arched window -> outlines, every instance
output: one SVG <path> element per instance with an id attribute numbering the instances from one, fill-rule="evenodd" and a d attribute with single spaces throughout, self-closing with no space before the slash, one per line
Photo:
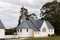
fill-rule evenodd
<path id="1" fill-rule="evenodd" d="M 42 28 L 42 32 L 46 32 L 46 28 L 44 28 L 46 27 Z"/>

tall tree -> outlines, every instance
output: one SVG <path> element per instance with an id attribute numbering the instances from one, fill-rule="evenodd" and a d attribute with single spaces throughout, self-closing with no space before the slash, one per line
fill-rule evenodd
<path id="1" fill-rule="evenodd" d="M 44 16 L 43 20 L 44 19 L 50 21 L 53 26 L 55 27 L 55 31 L 56 33 L 60 33 L 60 32 L 57 31 L 60 31 L 60 2 L 59 2 L 56 0 L 52 1 L 54 2 L 49 2 L 42 6 L 41 11 L 42 16 Z"/>
<path id="2" fill-rule="evenodd" d="M 30 14 L 28 13 L 28 9 L 27 9 L 23 7 L 22 6 L 20 13 L 21 11 L 21 16 L 19 18 L 18 25 L 20 25 L 20 23 L 24 20 L 30 20 L 28 19 L 32 16 L 36 16 L 34 13 Z"/>

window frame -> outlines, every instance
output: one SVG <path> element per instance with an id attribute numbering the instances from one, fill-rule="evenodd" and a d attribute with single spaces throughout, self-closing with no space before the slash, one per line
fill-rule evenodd
<path id="1" fill-rule="evenodd" d="M 49 32 L 53 32 L 53 29 L 49 29 Z"/>
<path id="2" fill-rule="evenodd" d="M 46 28 L 44 26 L 42 29 L 42 32 L 46 32 Z"/>
<path id="3" fill-rule="evenodd" d="M 39 34 L 40 32 L 39 31 L 35 31 L 35 34 Z"/>
<path id="4" fill-rule="evenodd" d="M 19 32 L 19 29 L 17 29 L 17 32 Z"/>
<path id="5" fill-rule="evenodd" d="M 20 32 L 22 32 L 22 29 L 20 29 Z"/>
<path id="6" fill-rule="evenodd" d="M 28 32 L 28 27 L 26 31 Z"/>
<path id="7" fill-rule="evenodd" d="M 53 32 L 53 29 L 51 29 L 51 32 Z"/>

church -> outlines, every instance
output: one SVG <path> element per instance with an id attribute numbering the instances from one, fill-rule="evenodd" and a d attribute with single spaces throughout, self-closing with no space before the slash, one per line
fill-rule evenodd
<path id="1" fill-rule="evenodd" d="M 49 21 L 45 20 L 37 19 L 34 17 L 35 18 L 31 17 L 27 20 L 26 17 L 25 12 L 26 14 L 27 9 L 23 7 L 21 9 L 21 14 L 17 28 L 17 36 L 18 38 L 23 37 L 48 37 L 48 35 L 54 35 L 54 28 Z"/>
<path id="2" fill-rule="evenodd" d="M 54 35 L 54 28 L 49 21 L 45 20 L 37 19 L 37 18 L 32 16 L 27 18 L 26 15 L 28 10 L 26 8 L 22 7 L 21 10 L 21 16 L 19 18 L 18 24 L 16 28 L 17 30 L 16 34 L 17 33 L 16 37 L 13 35 L 12 35 L 12 38 L 23 38 L 21 37 L 25 38 L 30 37 L 35 37 L 39 38 L 44 37 L 48 37 L 48 35 Z M 8 35 L 8 37 L 6 34 L 5 36 L 5 28 L 2 22 L 1 21 L 0 19 L 0 40 L 2 38 L 6 38 L 6 35 L 7 36 L 7 38 L 10 38 L 11 36 Z M 28 20 L 28 18 L 29 18 L 29 19 Z M 13 36 L 14 36 L 15 37 L 13 37 Z"/>

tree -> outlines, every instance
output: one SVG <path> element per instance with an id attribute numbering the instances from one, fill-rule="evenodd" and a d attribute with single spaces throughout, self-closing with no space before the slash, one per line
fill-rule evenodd
<path id="1" fill-rule="evenodd" d="M 19 17 L 18 26 L 20 25 L 22 19 L 23 21 L 23 19 L 30 20 L 28 19 L 32 16 L 36 16 L 34 13 L 30 14 L 28 13 L 28 9 L 27 9 L 23 7 L 22 6 L 20 13 L 21 11 L 21 16 Z"/>
<path id="2" fill-rule="evenodd" d="M 9 29 L 5 29 L 5 35 L 14 35 L 16 34 L 13 34 L 17 32 L 16 28 L 13 28 Z"/>
<path id="3" fill-rule="evenodd" d="M 60 31 L 60 2 L 57 1 L 57 0 L 55 0 L 53 2 L 48 2 L 48 3 L 46 3 L 45 5 L 42 6 L 42 8 L 41 8 L 41 14 L 42 14 L 42 16 L 45 16 L 41 19 L 48 20 L 54 26 L 55 29 L 55 33 L 59 33 L 58 31 Z M 57 31 L 57 30 L 59 30 Z"/>

